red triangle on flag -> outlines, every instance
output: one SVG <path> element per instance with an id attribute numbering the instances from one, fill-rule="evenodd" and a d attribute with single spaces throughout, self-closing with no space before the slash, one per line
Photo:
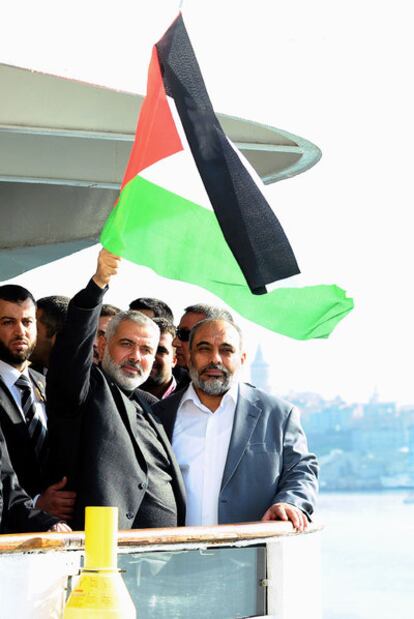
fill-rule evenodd
<path id="1" fill-rule="evenodd" d="M 129 161 L 122 184 L 121 189 L 142 170 L 162 159 L 182 150 L 183 148 L 168 102 L 161 74 L 157 50 L 154 45 L 148 73 L 147 94 L 142 105 L 137 127 L 136 134 Z"/>

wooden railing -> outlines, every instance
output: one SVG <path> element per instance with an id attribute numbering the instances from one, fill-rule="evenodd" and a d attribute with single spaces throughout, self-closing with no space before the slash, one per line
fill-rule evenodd
<path id="1" fill-rule="evenodd" d="M 209 527 L 185 527 L 133 530 L 119 531 L 118 542 L 119 547 L 138 546 L 157 546 L 196 543 L 221 544 L 230 544 L 253 539 L 257 540 L 281 536 L 299 535 L 293 528 L 290 522 L 274 521 L 276 522 L 260 522 L 239 524 L 221 525 Z M 21 552 L 57 550 L 82 550 L 84 546 L 84 532 L 58 533 L 46 533 L 31 533 L 0 535 L 0 554 Z M 305 534 L 321 530 L 321 525 L 310 524 Z"/>

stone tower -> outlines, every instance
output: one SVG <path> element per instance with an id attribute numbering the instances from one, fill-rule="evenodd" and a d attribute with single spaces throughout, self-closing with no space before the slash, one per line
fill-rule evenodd
<path id="1" fill-rule="evenodd" d="M 272 391 L 270 384 L 269 377 L 269 370 L 270 366 L 264 359 L 260 344 L 256 350 L 256 354 L 254 360 L 251 365 L 251 383 L 255 386 L 265 391 L 270 392 Z"/>

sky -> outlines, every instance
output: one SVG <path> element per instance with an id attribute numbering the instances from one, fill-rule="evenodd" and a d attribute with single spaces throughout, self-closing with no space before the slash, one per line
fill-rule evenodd
<path id="1" fill-rule="evenodd" d="M 215 110 L 280 128 L 314 142 L 322 151 L 322 160 L 310 171 L 267 187 L 268 197 L 291 242 L 307 284 L 336 283 L 355 299 L 355 309 L 342 321 L 327 340 L 297 342 L 240 319 L 251 359 L 259 343 L 271 368 L 272 389 L 277 393 L 311 391 L 329 398 L 339 395 L 348 402 L 365 402 L 377 390 L 380 400 L 395 400 L 401 404 L 414 403 L 412 372 L 413 331 L 412 222 L 412 145 L 414 141 L 412 78 L 413 43 L 409 3 L 398 0 L 392 3 L 376 0 L 338 2 L 325 0 L 288 2 L 261 0 L 253 2 L 184 0 L 182 11 Z M 151 48 L 177 13 L 179 3 L 165 0 L 101 2 L 15 1 L 2 8 L 0 27 L 0 62 L 15 64 L 133 92 L 144 93 Z M 162 279 L 148 270 L 125 263 L 106 300 L 125 307 L 133 296 L 156 296 L 166 299 L 179 319 L 184 306 L 198 301 L 221 303 L 212 294 L 195 287 Z M 50 294 L 74 294 L 93 274 L 98 249 L 92 248 L 15 278 L 38 297 Z"/>

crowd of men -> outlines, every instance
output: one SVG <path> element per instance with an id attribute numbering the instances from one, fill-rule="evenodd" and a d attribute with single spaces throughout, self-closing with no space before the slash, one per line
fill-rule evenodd
<path id="1" fill-rule="evenodd" d="M 309 452 L 297 409 L 289 403 L 240 380 L 240 372 L 246 358 L 241 330 L 227 310 L 202 304 L 187 307 L 176 328 L 171 308 L 159 299 L 141 298 L 132 301 L 127 311 L 102 302 L 121 261 L 103 248 L 98 257 L 96 272 L 84 288 L 72 298 L 57 296 L 35 300 L 30 292 L 18 285 L 0 285 L 0 532 L 83 529 L 85 506 L 118 506 L 121 529 L 248 522 L 262 520 L 289 520 L 299 532 L 307 528 L 315 505 L 318 467 L 315 456 Z"/>

